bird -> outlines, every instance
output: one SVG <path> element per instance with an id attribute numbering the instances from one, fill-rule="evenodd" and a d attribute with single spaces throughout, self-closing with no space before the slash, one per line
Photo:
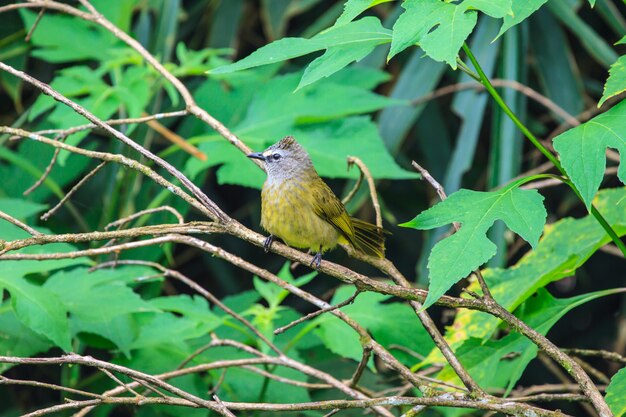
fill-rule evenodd
<path id="1" fill-rule="evenodd" d="M 279 238 L 288 245 L 315 253 L 309 267 L 320 269 L 323 253 L 335 247 L 338 243 L 349 244 L 358 251 L 380 258 L 384 257 L 385 235 L 390 233 L 379 226 L 349 216 L 343 204 L 318 174 L 307 151 L 291 136 L 286 136 L 262 152 L 251 153 L 246 156 L 261 161 L 267 174 L 261 193 L 261 227 L 270 234 L 264 242 L 265 253 L 269 251 L 275 236 Z"/>

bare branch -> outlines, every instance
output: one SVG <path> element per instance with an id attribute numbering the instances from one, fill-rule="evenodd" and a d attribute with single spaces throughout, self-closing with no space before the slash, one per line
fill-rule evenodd
<path id="1" fill-rule="evenodd" d="M 116 226 L 121 226 L 139 217 L 146 215 L 151 214 L 162 211 L 167 211 L 173 214 L 177 219 L 179 224 L 184 224 L 184 219 L 182 215 L 175 209 L 170 206 L 162 206 L 150 209 L 142 210 L 131 215 L 117 220 L 108 224 L 104 227 L 104 231 Z"/>
<path id="2" fill-rule="evenodd" d="M 0 212 L 0 218 L 5 220 L 24 230 L 32 236 L 36 237 L 44 235 L 41 233 L 17 219 L 1 211 Z M 0 254 L 4 248 L 0 247 Z M 6 247 L 6 243 L 2 246 Z"/>
<path id="3" fill-rule="evenodd" d="M 365 177 L 367 181 L 373 206 L 376 214 L 376 226 L 382 229 L 382 218 L 380 206 L 374 180 L 367 166 L 363 162 L 359 157 L 349 156 L 348 159 L 348 165 L 350 166 L 353 164 L 357 165 L 359 169 Z"/>
<path id="4" fill-rule="evenodd" d="M 107 162 L 105 161 L 98 165 L 91 171 L 86 175 L 73 187 L 70 190 L 59 202 L 59 203 L 45 213 L 41 216 L 41 220 L 47 221 L 69 198 L 83 185 L 91 179 L 99 170 L 105 166 Z"/>
<path id="5" fill-rule="evenodd" d="M 322 309 L 315 311 L 297 319 L 286 325 L 282 327 L 278 328 L 274 330 L 274 334 L 277 335 L 282 333 L 298 324 L 316 317 L 324 313 L 332 311 L 353 303 L 356 298 L 361 292 L 361 290 L 357 289 L 354 294 L 347 299 L 342 302 L 327 309 Z"/>

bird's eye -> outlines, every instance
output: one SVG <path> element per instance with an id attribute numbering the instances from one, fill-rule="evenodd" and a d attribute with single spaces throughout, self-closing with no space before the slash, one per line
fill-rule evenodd
<path id="1" fill-rule="evenodd" d="M 280 159 L 281 157 L 282 156 L 278 153 L 274 153 L 272 156 L 272 158 L 276 161 Z"/>

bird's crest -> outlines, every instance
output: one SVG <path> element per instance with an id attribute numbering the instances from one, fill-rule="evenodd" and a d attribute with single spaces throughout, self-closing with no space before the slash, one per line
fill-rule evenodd
<path id="1" fill-rule="evenodd" d="M 298 145 L 298 144 L 293 136 L 286 136 L 280 140 L 277 146 L 277 148 L 286 150 Z"/>

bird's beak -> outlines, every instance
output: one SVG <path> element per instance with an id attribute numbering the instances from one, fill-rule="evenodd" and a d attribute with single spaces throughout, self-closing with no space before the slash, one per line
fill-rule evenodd
<path id="1" fill-rule="evenodd" d="M 247 155 L 248 158 L 261 160 L 264 161 L 265 161 L 266 158 L 265 157 L 262 153 L 258 152 L 256 153 L 251 153 Z"/>

